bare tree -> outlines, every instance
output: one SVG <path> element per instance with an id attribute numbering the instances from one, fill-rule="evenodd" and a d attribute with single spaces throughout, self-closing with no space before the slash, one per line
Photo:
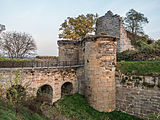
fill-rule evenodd
<path id="1" fill-rule="evenodd" d="M 36 45 L 34 40 L 31 35 L 25 33 L 11 32 L 5 32 L 7 33 L 3 33 L 2 36 L 1 43 L 1 47 L 2 51 L 3 51 L 11 58 L 24 58 L 26 56 L 34 53 L 36 49 Z"/>
<path id="2" fill-rule="evenodd" d="M 129 12 L 126 13 L 126 17 L 124 18 L 125 22 L 125 23 L 127 30 L 136 35 L 138 34 L 142 34 L 143 33 L 143 29 L 142 25 L 147 24 L 145 23 L 149 23 L 148 18 L 144 16 L 145 15 L 141 13 L 134 10 L 135 9 L 130 9 Z"/>

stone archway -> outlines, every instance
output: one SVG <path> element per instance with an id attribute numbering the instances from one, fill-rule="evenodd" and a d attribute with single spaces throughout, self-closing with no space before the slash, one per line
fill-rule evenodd
<path id="1" fill-rule="evenodd" d="M 69 95 L 73 93 L 73 86 L 71 82 L 65 82 L 61 87 L 61 96 Z"/>
<path id="2" fill-rule="evenodd" d="M 40 102 L 44 102 L 44 101 L 48 103 L 52 103 L 53 95 L 53 90 L 51 86 L 47 84 L 44 85 L 40 87 L 39 88 L 37 92 L 37 100 Z"/>

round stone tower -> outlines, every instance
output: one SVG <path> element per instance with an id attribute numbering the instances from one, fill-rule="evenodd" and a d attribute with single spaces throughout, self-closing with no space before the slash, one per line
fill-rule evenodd
<path id="1" fill-rule="evenodd" d="M 90 37 L 85 39 L 85 63 L 84 67 L 85 71 L 85 84 L 86 88 L 85 93 L 85 97 L 88 103 L 94 108 L 99 111 L 108 112 L 115 110 L 116 104 L 115 105 L 116 97 L 116 93 L 115 74 L 116 56 L 116 52 L 117 40 L 119 39 L 111 36 L 106 36 L 102 35 L 100 36 L 96 36 Z"/>

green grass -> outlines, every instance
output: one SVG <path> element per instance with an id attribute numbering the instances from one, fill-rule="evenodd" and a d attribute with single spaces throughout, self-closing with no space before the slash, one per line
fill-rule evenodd
<path id="1" fill-rule="evenodd" d="M 15 58 L 11 59 L 13 58 L 8 58 L 0 57 L 0 61 L 42 61 L 38 59 L 19 59 Z"/>
<path id="2" fill-rule="evenodd" d="M 128 73 L 143 74 L 149 74 L 156 73 L 160 73 L 160 61 L 126 61 L 124 62 L 119 62 L 119 64 L 117 68 L 117 70 L 119 70 L 123 73 Z"/>
<path id="3" fill-rule="evenodd" d="M 62 120 L 65 118 L 69 119 L 70 120 L 143 120 L 138 118 L 137 118 L 134 116 L 129 115 L 121 112 L 119 111 L 114 111 L 110 113 L 100 112 L 99 112 L 88 105 L 85 100 L 83 96 L 79 94 L 75 94 L 73 95 L 65 96 L 61 99 L 56 102 L 54 106 L 46 106 L 49 110 L 48 114 L 55 116 L 50 119 L 58 118 L 56 119 L 58 120 Z M 20 111 L 16 113 L 13 105 L 8 104 L 4 101 L 6 100 L 0 100 L 0 120 L 47 120 L 47 119 L 36 113 L 24 107 L 21 107 Z"/>
<path id="4" fill-rule="evenodd" d="M 16 114 L 15 110 L 13 105 L 7 104 L 4 100 L 0 100 L 0 120 L 48 120 L 36 113 L 34 113 L 28 109 L 24 107 L 22 107 L 20 111 Z"/>
<path id="5" fill-rule="evenodd" d="M 88 105 L 85 101 L 85 100 L 82 95 L 78 94 L 73 94 L 75 95 L 64 96 L 64 98 L 59 100 L 55 103 L 55 105 L 57 108 L 59 112 L 63 114 L 69 118 L 73 118 L 75 120 L 75 119 L 82 120 L 143 120 L 130 115 L 117 111 L 114 111 L 110 113 L 99 112 Z"/>

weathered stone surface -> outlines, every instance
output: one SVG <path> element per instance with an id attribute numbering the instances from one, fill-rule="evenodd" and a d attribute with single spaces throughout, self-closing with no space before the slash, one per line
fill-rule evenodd
<path id="1" fill-rule="evenodd" d="M 79 58 L 79 45 L 80 45 L 78 41 L 64 40 L 60 40 L 59 42 L 58 40 L 59 50 L 59 59 L 60 65 L 67 64 L 67 63 L 66 64 L 65 61 L 68 62 L 69 61 L 72 63 L 68 63 L 69 64 L 74 65 L 78 64 Z"/>
<path id="2" fill-rule="evenodd" d="M 83 94 L 84 96 L 85 90 L 85 78 L 84 71 L 84 67 L 80 67 L 76 69 L 76 73 L 78 82 L 78 93 Z"/>
<path id="3" fill-rule="evenodd" d="M 85 46 L 85 63 L 84 67 L 85 73 L 85 85 L 86 87 L 85 92 L 85 96 L 87 100 L 87 101 L 91 106 L 97 110 L 105 112 L 110 112 L 114 110 L 115 108 L 115 64 L 112 64 L 113 62 L 116 63 L 116 47 L 117 41 L 114 41 L 113 38 L 109 38 L 105 37 L 107 38 L 98 38 L 95 40 L 94 41 L 90 40 L 86 41 Z"/>
<path id="4" fill-rule="evenodd" d="M 21 81 L 23 86 L 30 85 L 28 86 L 35 89 L 35 96 L 37 92 L 37 91 L 40 87 L 44 85 L 48 85 L 52 87 L 53 91 L 53 98 L 52 102 L 54 102 L 59 99 L 61 98 L 61 87 L 64 83 L 68 82 L 72 83 L 73 87 L 73 93 L 77 93 L 78 91 L 78 83 L 76 75 L 76 70 L 71 68 L 66 68 L 61 69 L 18 69 L 4 70 L 0 70 L 0 76 L 1 76 L 0 80 L 0 84 L 3 85 L 4 83 L 5 87 L 11 87 L 10 79 L 14 80 L 15 78 L 16 72 L 19 71 L 20 75 L 20 81 Z"/>
<path id="5" fill-rule="evenodd" d="M 156 114 L 160 113 L 160 94 L 160 90 L 158 82 L 159 82 L 159 77 L 157 76 L 148 76 L 126 75 L 119 73 L 121 72 L 116 72 L 116 109 L 126 113 L 140 117 L 147 119 L 149 114 Z"/>
<path id="6" fill-rule="evenodd" d="M 134 50 L 133 46 L 131 45 L 131 41 L 127 36 L 127 34 L 123 26 L 123 22 L 122 18 L 118 15 L 117 14 L 115 15 L 110 11 L 108 11 L 105 15 L 105 16 L 100 17 L 98 20 L 96 24 L 96 32 L 97 36 L 99 34 L 104 34 L 114 36 L 118 38 L 120 38 L 117 44 L 117 52 L 122 52 L 129 49 L 130 50 Z"/>

